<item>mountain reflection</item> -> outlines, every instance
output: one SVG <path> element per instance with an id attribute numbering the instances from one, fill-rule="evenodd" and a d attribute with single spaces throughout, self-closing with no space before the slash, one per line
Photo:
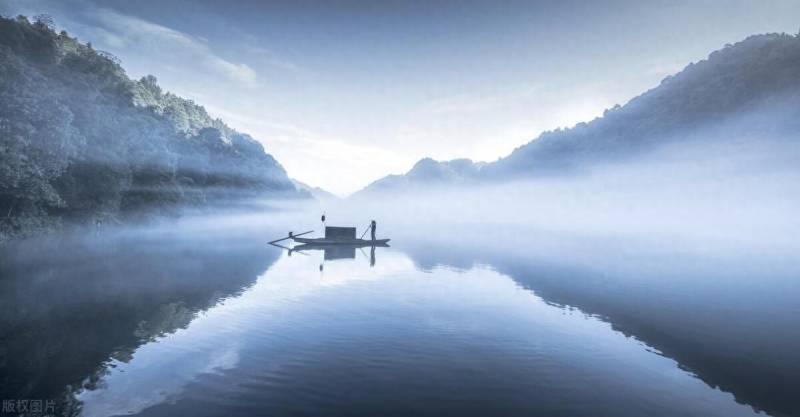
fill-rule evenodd
<path id="1" fill-rule="evenodd" d="M 138 347 L 185 327 L 202 311 L 229 297 L 239 294 L 277 259 L 279 252 L 254 239 L 243 239 L 241 234 L 206 234 L 200 231 L 174 230 L 167 229 L 131 230 L 98 234 L 79 234 L 30 240 L 3 249 L 0 266 L 0 376 L 0 389 L 3 399 L 56 399 L 59 411 L 69 412 L 72 393 L 86 387 L 91 388 L 107 371 L 108 363 L 127 363 Z"/>
<path id="2" fill-rule="evenodd" d="M 219 227 L 209 228 L 158 228 L 33 240 L 3 249 L 0 271 L 3 398 L 58 398 L 60 410 L 77 415 L 378 415 L 552 415 L 566 412 L 574 416 L 703 415 L 753 415 L 752 407 L 776 415 L 797 414 L 790 387 L 797 386 L 800 367 L 796 354 L 800 336 L 794 322 L 798 290 L 796 262 L 777 253 L 747 251 L 751 254 L 682 251 L 669 245 L 540 233 L 503 246 L 486 230 L 441 230 L 441 237 L 392 231 L 396 248 L 339 248 L 299 246 L 287 251 L 267 245 L 265 237 L 279 235 L 268 227 Z"/>
<path id="3" fill-rule="evenodd" d="M 643 341 L 663 354 L 676 360 L 681 368 L 690 371 L 709 385 L 733 393 L 737 401 L 776 415 L 800 415 L 795 389 L 800 383 L 800 327 L 797 322 L 797 307 L 800 302 L 800 264 L 794 256 L 766 251 L 716 251 L 710 247 L 699 253 L 687 250 L 678 242 L 660 242 L 656 245 L 644 245 L 638 241 L 625 242 L 612 237 L 600 238 L 557 236 L 539 231 L 537 237 L 525 239 L 525 245 L 497 246 L 464 236 L 458 245 L 435 239 L 408 241 L 403 248 L 420 268 L 431 269 L 442 266 L 466 269 L 483 263 L 506 275 L 555 306 L 574 308 L 608 322 L 618 331 Z M 452 239 L 459 231 L 448 230 Z"/>
<path id="4" fill-rule="evenodd" d="M 752 415 L 752 411 L 734 403 L 728 395 L 709 388 L 676 367 L 675 362 L 655 354 L 636 341 L 619 334 L 597 318 L 566 312 L 545 302 L 507 276 L 482 263 L 466 270 L 438 266 L 421 271 L 407 254 L 385 248 L 382 261 L 371 267 L 366 253 L 356 252 L 355 259 L 326 263 L 325 274 L 314 274 L 314 266 L 325 259 L 318 251 L 307 256 L 283 256 L 240 295 L 215 305 L 182 329 L 139 347 L 130 361 L 113 363 L 98 385 L 76 394 L 83 415 L 277 415 L 316 414 L 349 415 L 439 415 L 443 412 L 459 415 L 484 415 L 491 409 L 502 415 L 549 415 L 570 404 L 574 415 L 631 415 L 639 415 L 656 403 L 659 411 L 652 415 Z M 575 403 L 576 398 L 595 398 L 587 403 Z"/>

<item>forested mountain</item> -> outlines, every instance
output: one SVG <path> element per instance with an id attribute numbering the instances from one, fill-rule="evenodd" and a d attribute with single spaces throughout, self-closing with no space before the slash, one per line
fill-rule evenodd
<path id="1" fill-rule="evenodd" d="M 766 34 L 752 36 L 738 43 L 714 52 L 706 59 L 689 65 L 676 75 L 665 78 L 659 86 L 631 100 L 626 104 L 606 110 L 603 116 L 587 123 L 580 123 L 571 128 L 546 132 L 498 161 L 470 168 L 463 166 L 464 160 L 457 161 L 458 171 L 450 168 L 455 161 L 438 162 L 424 158 L 406 175 L 385 177 L 368 186 L 363 192 L 411 187 L 442 182 L 441 172 L 451 173 L 448 179 L 463 182 L 483 180 L 503 180 L 521 176 L 564 175 L 585 170 L 596 164 L 625 161 L 656 149 L 665 144 L 701 142 L 711 140 L 793 140 L 800 134 L 800 37 L 786 34 Z M 420 175 L 420 163 L 433 175 Z"/>
<path id="2" fill-rule="evenodd" d="M 63 31 L 56 34 L 49 19 L 44 17 L 32 22 L 22 16 L 12 19 L 0 18 L 0 220 L 0 237 L 51 226 L 67 219 L 115 220 L 147 210 L 162 210 L 180 205 L 203 205 L 230 198 L 276 196 L 308 197 L 308 193 L 296 190 L 279 163 L 255 140 L 226 126 L 222 121 L 210 117 L 202 106 L 161 90 L 152 75 L 137 81 L 129 78 L 115 57 L 80 42 Z"/>

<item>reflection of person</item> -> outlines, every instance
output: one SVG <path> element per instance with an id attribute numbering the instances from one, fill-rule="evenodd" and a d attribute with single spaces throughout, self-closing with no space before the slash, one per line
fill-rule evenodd
<path id="1" fill-rule="evenodd" d="M 373 267 L 375 266 L 375 251 L 376 249 L 374 245 L 372 247 L 371 245 L 370 256 L 370 266 Z"/>
<path id="2" fill-rule="evenodd" d="M 376 222 L 377 221 L 373 220 L 371 222 L 371 238 L 373 241 L 376 240 Z"/>

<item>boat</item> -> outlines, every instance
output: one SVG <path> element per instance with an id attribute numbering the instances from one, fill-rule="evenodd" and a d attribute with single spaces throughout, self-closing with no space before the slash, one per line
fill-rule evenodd
<path id="1" fill-rule="evenodd" d="M 325 226 L 325 236 L 321 238 L 313 238 L 299 237 L 314 232 L 310 231 L 298 234 L 289 233 L 289 236 L 269 242 L 271 244 L 275 244 L 283 240 L 290 239 L 298 243 L 306 245 L 321 246 L 333 245 L 361 247 L 378 246 L 385 246 L 391 239 L 364 239 L 355 237 L 356 231 L 356 227 L 345 227 Z"/>
<path id="2" fill-rule="evenodd" d="M 313 245 L 340 245 L 361 246 L 365 247 L 370 246 L 384 246 L 392 239 L 378 239 L 374 240 L 368 239 L 360 239 L 356 238 L 350 239 L 339 239 L 319 238 L 314 238 L 292 237 L 293 240 L 298 243 Z"/>
<path id="3" fill-rule="evenodd" d="M 291 237 L 296 243 L 319 245 L 348 245 L 361 246 L 384 245 L 391 239 L 368 239 L 356 238 L 356 227 L 347 227 L 325 226 L 325 236 L 322 238 L 311 238 L 299 237 L 299 235 L 291 235 Z"/>

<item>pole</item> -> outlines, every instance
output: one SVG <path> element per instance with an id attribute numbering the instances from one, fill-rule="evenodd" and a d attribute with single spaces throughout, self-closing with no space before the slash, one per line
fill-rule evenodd
<path id="1" fill-rule="evenodd" d="M 298 234 L 293 234 L 290 232 L 289 236 L 279 239 L 268 242 L 268 244 L 272 244 L 285 240 L 295 237 L 296 237 L 311 233 L 314 231 L 312 230 L 313 231 L 309 231 Z"/>
<path id="2" fill-rule="evenodd" d="M 371 228 L 371 222 L 370 225 L 365 229 L 364 234 L 363 232 L 360 238 L 360 239 L 364 239 L 363 238 L 366 234 Z"/>

